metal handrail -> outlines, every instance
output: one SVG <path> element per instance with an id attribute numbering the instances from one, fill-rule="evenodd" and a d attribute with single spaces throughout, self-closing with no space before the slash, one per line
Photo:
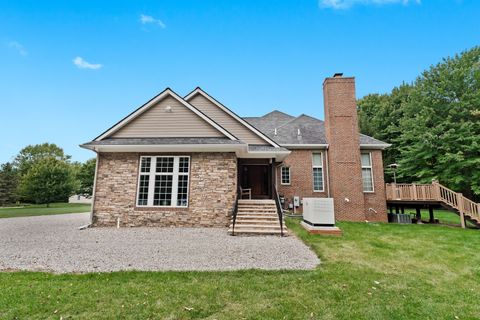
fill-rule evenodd
<path id="1" fill-rule="evenodd" d="M 279 196 L 276 185 L 275 183 L 273 187 L 274 196 L 275 204 L 276 202 L 277 212 L 278 216 L 281 230 L 281 236 L 283 236 L 283 208 L 282 208 Z"/>

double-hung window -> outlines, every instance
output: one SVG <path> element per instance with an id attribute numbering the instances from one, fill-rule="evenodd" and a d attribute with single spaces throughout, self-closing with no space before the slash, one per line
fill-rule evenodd
<path id="1" fill-rule="evenodd" d="M 321 153 L 313 153 L 312 157 L 313 177 L 313 190 L 316 192 L 320 192 L 324 191 L 323 167 L 323 154 Z"/>
<path id="2" fill-rule="evenodd" d="M 373 174 L 372 167 L 372 162 L 371 153 L 361 153 L 362 178 L 363 186 L 363 191 L 366 192 L 374 192 Z"/>
<path id="3" fill-rule="evenodd" d="M 186 156 L 141 156 L 140 161 L 140 168 L 138 185 L 137 206 L 157 207 L 188 207 L 189 174 L 190 162 L 190 157 Z"/>
<path id="4" fill-rule="evenodd" d="M 284 185 L 290 185 L 291 181 L 290 172 L 290 167 L 284 166 L 282 166 L 281 169 L 281 184 Z"/>

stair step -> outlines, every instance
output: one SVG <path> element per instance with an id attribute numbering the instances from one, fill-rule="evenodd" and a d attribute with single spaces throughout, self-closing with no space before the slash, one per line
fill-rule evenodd
<path id="1" fill-rule="evenodd" d="M 277 209 L 265 208 L 238 208 L 238 211 L 245 212 L 252 212 L 259 211 L 264 212 L 262 211 L 269 212 L 277 212 Z"/>
<path id="2" fill-rule="evenodd" d="M 260 206 L 244 205 L 239 205 L 238 208 L 241 209 L 270 209 L 277 210 L 276 206 Z"/>
<path id="3" fill-rule="evenodd" d="M 237 212 L 237 218 L 242 217 L 259 217 L 274 218 L 278 219 L 278 214 L 275 212 Z"/>
<path id="4" fill-rule="evenodd" d="M 235 235 L 249 234 L 264 235 L 281 235 L 281 230 L 265 230 L 249 229 L 237 230 L 237 228 L 235 228 Z M 288 235 L 288 231 L 284 229 L 283 233 L 284 235 Z M 232 231 L 233 230 L 229 229 L 228 231 L 231 235 Z"/>
<path id="5" fill-rule="evenodd" d="M 235 230 L 239 229 L 238 230 L 246 228 L 251 229 L 280 229 L 280 225 L 278 224 L 237 224 L 235 226 Z"/>
<path id="6" fill-rule="evenodd" d="M 273 200 L 259 200 L 243 199 L 239 199 L 238 202 L 238 204 L 274 204 L 275 206 L 275 201 Z"/>
<path id="7" fill-rule="evenodd" d="M 258 215 L 254 216 L 237 216 L 236 220 L 237 222 L 242 221 L 256 220 L 261 221 L 277 221 L 278 223 L 278 217 L 274 216 L 265 216 Z"/>
<path id="8" fill-rule="evenodd" d="M 273 225 L 279 226 L 279 224 L 278 220 L 268 220 L 250 219 L 237 219 L 236 224 L 236 225 L 253 224 Z"/>

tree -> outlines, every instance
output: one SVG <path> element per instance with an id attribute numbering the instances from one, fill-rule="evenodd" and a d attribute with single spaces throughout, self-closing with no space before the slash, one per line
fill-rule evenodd
<path id="1" fill-rule="evenodd" d="M 384 141 L 392 143 L 392 147 L 385 152 L 386 163 L 399 163 L 398 174 L 399 181 L 408 182 L 430 183 L 434 178 L 453 189 L 464 193 L 467 197 L 480 198 L 480 47 L 475 47 L 452 58 L 446 58 L 440 63 L 423 72 L 413 84 L 400 86 L 387 95 L 370 95 L 359 100 L 359 123 L 362 132 Z"/>
<path id="2" fill-rule="evenodd" d="M 54 157 L 47 157 L 38 160 L 32 165 L 26 174 L 22 177 L 19 189 L 22 195 L 38 204 L 47 204 L 47 208 L 53 201 L 65 201 L 71 194 L 74 187 L 74 183 L 70 166 L 67 162 L 58 159 Z"/>
<path id="3" fill-rule="evenodd" d="M 15 203 L 17 200 L 17 198 L 18 174 L 16 170 L 12 164 L 7 162 L 7 163 L 0 165 L 0 206 L 3 205 Z"/>
<path id="4" fill-rule="evenodd" d="M 429 182 L 433 179 L 437 179 L 455 190 L 461 191 L 467 196 L 480 195 L 480 47 L 476 47 L 452 58 L 445 59 L 440 63 L 426 71 L 416 80 L 410 99 L 404 110 L 405 114 L 400 123 L 402 134 L 398 140 L 402 157 L 400 161 L 399 176 L 412 175 L 419 182 Z"/>
<path id="5" fill-rule="evenodd" d="M 76 189 L 76 193 L 79 194 L 87 195 L 91 196 L 93 192 L 94 177 L 95 173 L 96 164 L 96 160 L 97 159 L 93 158 L 88 160 L 84 163 L 80 164 L 79 168 L 75 170 L 75 177 L 78 184 Z"/>
<path id="6" fill-rule="evenodd" d="M 72 158 L 68 155 L 65 155 L 63 149 L 54 144 L 46 143 L 42 143 L 44 144 L 29 145 L 21 150 L 14 160 L 14 164 L 20 174 L 21 175 L 25 175 L 28 171 L 38 160 L 49 157 L 68 162 Z"/>

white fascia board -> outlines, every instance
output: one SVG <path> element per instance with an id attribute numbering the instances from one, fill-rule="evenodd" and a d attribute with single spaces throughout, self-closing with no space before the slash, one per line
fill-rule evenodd
<path id="1" fill-rule="evenodd" d="M 290 149 L 328 149 L 329 145 L 327 144 L 284 144 L 281 146 Z"/>
<path id="2" fill-rule="evenodd" d="M 274 158 L 279 162 L 284 160 L 291 152 L 289 151 L 250 151 L 246 150 L 248 151 L 241 153 L 236 156 L 239 158 L 252 158 L 256 159 L 261 158 L 261 159 L 270 158 L 268 159 Z"/>
<path id="3" fill-rule="evenodd" d="M 232 140 L 239 140 L 226 130 L 189 103 L 179 96 L 173 91 L 168 88 L 166 90 L 137 110 L 95 139 L 94 141 L 99 141 L 109 136 L 123 127 L 144 112 L 164 98 L 168 95 L 172 96 L 174 98 L 181 103 L 186 107 L 215 128 L 223 134 Z"/>
<path id="4" fill-rule="evenodd" d="M 269 143 L 275 147 L 280 147 L 278 144 L 259 131 L 243 119 L 233 112 L 211 97 L 208 93 L 204 92 L 201 88 L 197 88 L 189 94 L 184 98 L 187 101 L 197 94 L 200 94 L 212 103 L 238 121 L 243 125 L 253 132 L 258 136 Z"/>
<path id="5" fill-rule="evenodd" d="M 360 149 L 378 149 L 383 150 L 391 146 L 391 144 L 360 144 Z"/>

